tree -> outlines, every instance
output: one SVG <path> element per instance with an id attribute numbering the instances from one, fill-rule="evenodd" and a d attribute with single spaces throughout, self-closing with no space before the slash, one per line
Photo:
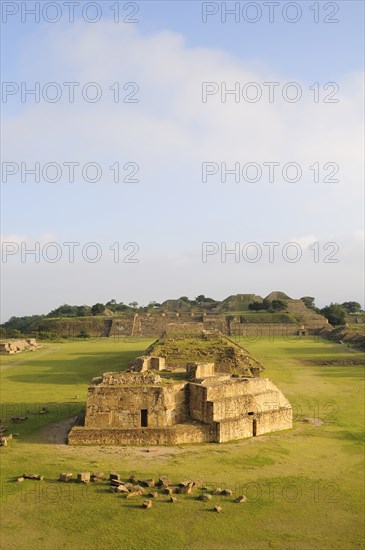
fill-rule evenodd
<path id="1" fill-rule="evenodd" d="M 183 301 L 189 304 L 190 302 L 189 298 L 187 296 L 183 296 L 178 299 L 181 301 Z"/>
<path id="2" fill-rule="evenodd" d="M 317 309 L 315 307 L 315 297 L 305 296 L 301 298 L 301 301 L 305 304 L 307 308 L 313 309 Z"/>
<path id="3" fill-rule="evenodd" d="M 361 312 L 361 305 L 357 302 L 353 301 L 350 301 L 342 303 L 342 307 L 349 313 L 357 313 Z"/>
<path id="4" fill-rule="evenodd" d="M 85 340 L 86 338 L 90 338 L 90 334 L 89 334 L 83 329 L 81 329 L 79 334 L 78 337 L 79 338 L 81 338 Z"/>
<path id="5" fill-rule="evenodd" d="M 214 302 L 215 300 L 211 298 L 207 297 L 206 297 L 203 295 L 198 295 L 195 299 L 196 304 L 210 302 Z"/>
<path id="6" fill-rule="evenodd" d="M 285 301 L 281 300 L 274 300 L 271 302 L 271 306 L 274 311 L 281 311 L 286 309 L 287 307 L 287 305 Z"/>
<path id="7" fill-rule="evenodd" d="M 115 312 L 116 311 L 117 303 L 115 299 L 110 299 L 105 305 L 105 307 L 109 309 L 113 312 Z"/>
<path id="8" fill-rule="evenodd" d="M 248 305 L 249 310 L 256 311 L 263 310 L 264 308 L 264 306 L 262 302 L 254 301 Z"/>
<path id="9" fill-rule="evenodd" d="M 91 311 L 91 308 L 88 306 L 85 305 L 81 306 L 77 306 L 76 311 L 78 317 L 82 317 L 85 316 L 90 315 Z"/>
<path id="10" fill-rule="evenodd" d="M 100 303 L 95 303 L 91 308 L 91 312 L 93 316 L 101 315 L 104 313 L 105 307 L 104 305 Z"/>
<path id="11" fill-rule="evenodd" d="M 9 331 L 8 334 L 10 338 L 19 338 L 23 335 L 20 330 L 16 329 L 13 329 Z"/>
<path id="12" fill-rule="evenodd" d="M 53 310 L 46 316 L 49 317 L 73 317 L 77 316 L 77 306 L 72 306 L 68 304 L 62 304 L 64 305 L 60 306 L 54 310 Z"/>
<path id="13" fill-rule="evenodd" d="M 114 310 L 117 311 L 121 312 L 122 311 L 127 311 L 129 309 L 127 305 L 122 302 L 119 302 L 121 303 L 115 305 Z"/>
<path id="14" fill-rule="evenodd" d="M 158 303 L 155 301 L 150 301 L 148 305 L 148 307 L 153 308 L 157 308 L 161 306 L 162 305 Z"/>
<path id="15" fill-rule="evenodd" d="M 138 302 L 134 301 L 132 303 L 131 301 L 128 305 L 133 308 L 137 308 L 138 304 Z"/>
<path id="16" fill-rule="evenodd" d="M 321 310 L 320 309 L 321 314 L 328 319 L 329 323 L 335 326 L 344 325 L 345 323 L 345 316 L 347 312 L 343 306 L 339 304 L 335 303 L 336 304 L 332 303 Z"/>

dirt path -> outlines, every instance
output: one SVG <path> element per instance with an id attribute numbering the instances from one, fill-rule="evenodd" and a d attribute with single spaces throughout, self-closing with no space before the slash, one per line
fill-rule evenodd
<path id="1" fill-rule="evenodd" d="M 40 438 L 42 442 L 60 445 L 59 444 L 65 445 L 67 441 L 67 435 L 70 429 L 76 421 L 77 417 L 76 416 L 49 425 L 41 429 L 39 433 Z"/>
<path id="2" fill-rule="evenodd" d="M 6 364 L 1 364 L 0 367 L 0 371 L 2 371 L 17 365 L 23 364 L 28 362 L 26 358 Z M 35 357 L 39 357 L 47 354 L 52 353 L 61 349 L 61 346 L 56 346 L 56 347 L 42 351 L 41 350 L 38 354 L 37 352 L 33 352 L 31 353 L 36 353 Z"/>

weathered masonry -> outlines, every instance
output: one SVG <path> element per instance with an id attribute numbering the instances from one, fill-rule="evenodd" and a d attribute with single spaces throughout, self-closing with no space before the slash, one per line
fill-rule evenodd
<path id="1" fill-rule="evenodd" d="M 42 347 L 42 345 L 38 344 L 34 338 L 30 338 L 25 340 L 15 340 L 4 343 L 0 343 L 0 354 L 13 354 L 20 353 L 24 351 L 34 351 Z"/>
<path id="2" fill-rule="evenodd" d="M 84 426 L 74 426 L 69 435 L 69 444 L 120 445 L 166 445 L 197 442 L 223 442 L 255 436 L 292 427 L 292 412 L 291 405 L 279 389 L 267 378 L 261 378 L 257 367 L 253 367 L 254 375 L 242 375 L 216 371 L 214 362 L 187 362 L 184 371 L 174 372 L 164 370 L 165 358 L 143 356 L 134 361 L 129 372 L 109 372 L 93 380 L 89 388 Z"/>

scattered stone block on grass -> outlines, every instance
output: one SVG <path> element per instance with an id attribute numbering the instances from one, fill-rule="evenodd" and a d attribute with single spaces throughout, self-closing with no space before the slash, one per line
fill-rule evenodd
<path id="1" fill-rule="evenodd" d="M 191 494 L 193 489 L 193 484 L 192 482 L 188 482 L 185 486 L 181 486 L 179 489 L 179 493 L 182 494 Z"/>
<path id="2" fill-rule="evenodd" d="M 199 500 L 204 501 L 208 501 L 212 499 L 212 496 L 209 494 L 203 494 L 203 493 L 198 496 L 198 498 Z"/>
<path id="3" fill-rule="evenodd" d="M 77 474 L 77 481 L 80 482 L 85 483 L 89 483 L 91 477 L 90 472 L 81 472 Z"/>
<path id="4" fill-rule="evenodd" d="M 216 513 L 220 513 L 222 511 L 222 507 L 218 505 L 217 504 L 214 508 L 214 510 Z"/>
<path id="5" fill-rule="evenodd" d="M 91 481 L 96 481 L 103 480 L 104 478 L 104 473 L 102 472 L 96 472 L 91 475 Z"/>
<path id="6" fill-rule="evenodd" d="M 164 487 L 168 487 L 170 485 L 171 481 L 167 476 L 160 476 L 158 481 L 156 485 L 159 486 Z"/>
<path id="7" fill-rule="evenodd" d="M 139 482 L 143 485 L 147 487 L 154 487 L 155 485 L 155 481 L 152 479 L 145 479 L 143 480 L 139 480 Z"/>
<path id="8" fill-rule="evenodd" d="M 171 503 L 175 503 L 178 502 L 178 498 L 173 496 L 170 496 L 170 499 L 169 499 Z"/>
<path id="9" fill-rule="evenodd" d="M 185 487 L 191 483 L 188 481 L 184 481 L 177 484 L 179 485 L 177 486 L 181 487 Z"/>
<path id="10" fill-rule="evenodd" d="M 110 485 L 113 486 L 118 487 L 116 486 L 123 485 L 123 481 L 119 480 L 110 480 Z"/>
<path id="11" fill-rule="evenodd" d="M 194 480 L 193 483 L 194 487 L 199 488 L 201 488 L 202 484 L 203 484 L 201 480 Z"/>
<path id="12" fill-rule="evenodd" d="M 26 479 L 43 480 L 44 478 L 44 476 L 39 474 L 29 473 L 23 473 L 23 478 Z"/>
<path id="13" fill-rule="evenodd" d="M 225 496 L 232 496 L 233 493 L 232 490 L 228 489 L 224 489 L 221 494 Z"/>
<path id="14" fill-rule="evenodd" d="M 142 507 L 146 509 L 151 508 L 152 506 L 152 501 L 150 500 L 144 500 L 142 504 Z"/>
<path id="15" fill-rule="evenodd" d="M 235 499 L 236 504 L 237 503 L 243 503 L 247 501 L 247 498 L 243 495 L 241 495 L 239 496 Z"/>
<path id="16" fill-rule="evenodd" d="M 126 496 L 126 498 L 130 498 L 142 496 L 143 492 L 144 491 L 131 491 L 133 492 L 129 492 Z"/>
<path id="17" fill-rule="evenodd" d="M 115 487 L 115 492 L 120 493 L 129 493 L 128 489 L 122 484 Z"/>
<path id="18" fill-rule="evenodd" d="M 115 480 L 120 481 L 120 479 L 121 479 L 119 474 L 117 473 L 111 472 L 113 473 L 110 473 L 109 479 L 110 481 Z"/>
<path id="19" fill-rule="evenodd" d="M 59 477 L 59 481 L 63 482 L 67 482 L 72 480 L 73 474 L 68 472 L 66 473 L 61 473 Z"/>

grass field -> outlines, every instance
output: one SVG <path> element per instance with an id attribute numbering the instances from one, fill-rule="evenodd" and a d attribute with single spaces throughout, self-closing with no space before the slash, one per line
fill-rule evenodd
<path id="1" fill-rule="evenodd" d="M 307 337 L 297 341 L 263 338 L 256 342 L 242 340 L 241 344 L 266 366 L 265 376 L 271 378 L 291 401 L 295 416 L 294 429 L 233 443 L 166 447 L 148 453 L 145 448 L 109 447 L 73 447 L 63 444 L 63 431 L 69 418 L 74 416 L 84 407 L 87 387 L 93 376 L 126 367 L 130 359 L 145 349 L 153 340 L 138 340 L 118 343 L 112 340 L 50 343 L 36 352 L 2 358 L 1 382 L 2 418 L 27 414 L 29 418 L 25 423 L 8 426 L 20 435 L 0 449 L 2 476 L 1 549 L 40 550 L 132 549 L 216 549 L 339 550 L 364 548 L 364 465 L 363 457 L 364 409 L 364 355 L 342 345 Z M 76 483 L 62 484 L 55 481 L 62 471 L 83 471 L 118 471 L 124 479 L 134 472 L 140 477 L 167 475 L 175 482 L 190 479 L 200 479 L 210 487 L 223 486 L 248 497 L 247 504 L 235 504 L 231 498 L 217 496 L 209 503 L 198 502 L 194 495 L 181 496 L 176 504 L 169 503 L 166 496 L 160 495 L 150 510 L 140 509 L 141 499 L 129 500 L 110 492 L 106 482 L 84 486 Z M 26 471 L 41 473 L 46 477 L 42 482 L 29 480 L 19 484 L 14 479 Z M 302 421 L 303 417 L 320 418 L 325 424 L 316 425 Z M 215 503 L 222 506 L 222 514 L 211 512 Z M 49 407 L 49 414 L 38 414 L 43 406 Z"/>

